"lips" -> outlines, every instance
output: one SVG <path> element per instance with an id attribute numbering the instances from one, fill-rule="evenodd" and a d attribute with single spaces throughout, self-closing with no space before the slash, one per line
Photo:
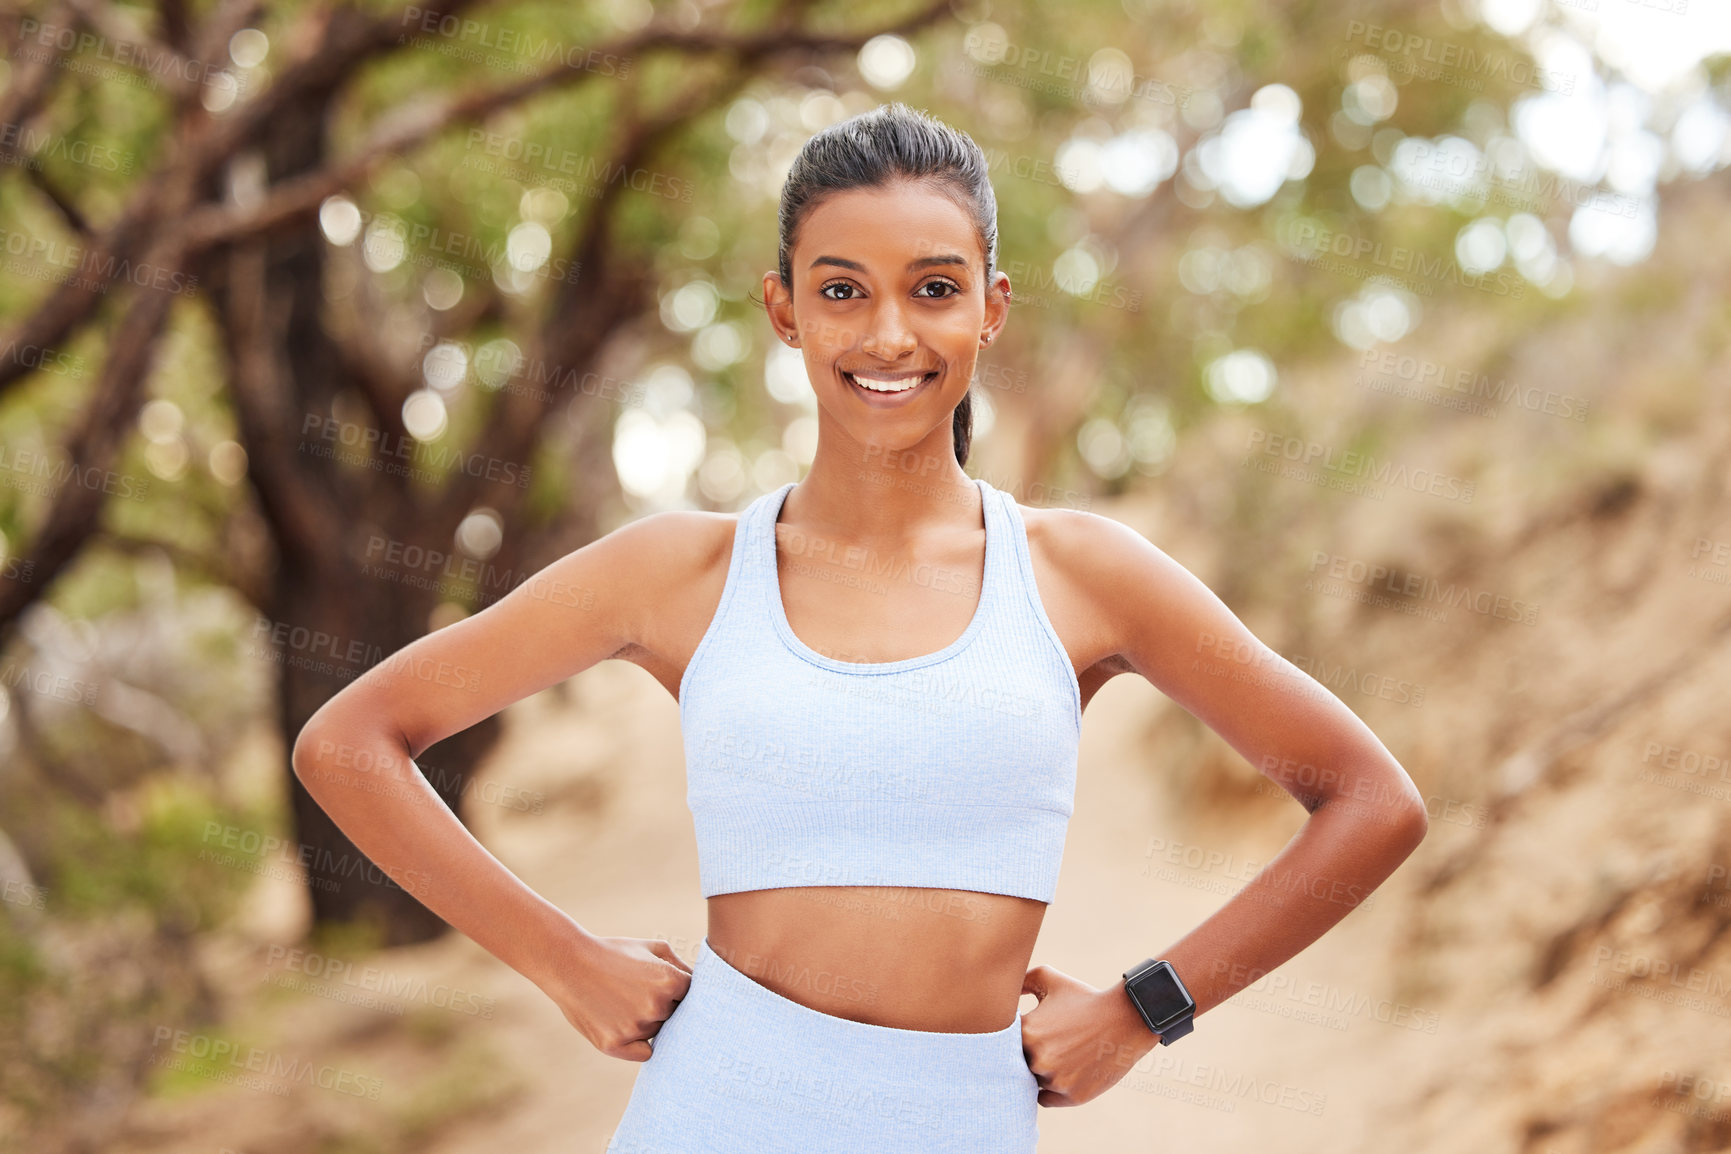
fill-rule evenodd
<path id="1" fill-rule="evenodd" d="M 842 370 L 842 375 L 854 386 L 869 392 L 891 395 L 909 392 L 937 376 L 937 371 L 892 374 L 875 372 L 852 373 Z"/>

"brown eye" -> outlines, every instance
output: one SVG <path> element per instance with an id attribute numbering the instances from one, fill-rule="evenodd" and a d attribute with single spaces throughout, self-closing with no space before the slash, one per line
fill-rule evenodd
<path id="1" fill-rule="evenodd" d="M 824 285 L 819 290 L 819 294 L 831 300 L 843 300 L 854 299 L 850 296 L 846 297 L 829 296 L 829 289 L 836 288 L 848 289 L 851 294 L 854 290 L 855 286 L 845 281 L 835 281 Z"/>
<path id="2" fill-rule="evenodd" d="M 951 296 L 959 294 L 961 290 L 952 282 L 940 279 L 927 282 L 921 286 L 920 292 L 924 295 L 924 290 L 936 287 L 945 288 L 951 291 L 935 295 L 928 295 L 928 299 L 946 299 Z"/>

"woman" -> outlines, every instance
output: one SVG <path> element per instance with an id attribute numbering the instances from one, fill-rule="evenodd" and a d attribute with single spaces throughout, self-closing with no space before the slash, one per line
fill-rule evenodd
<path id="1" fill-rule="evenodd" d="M 1087 512 L 1030 509 L 966 473 L 974 360 L 1006 323 L 1011 287 L 996 263 L 996 205 L 983 154 L 968 136 L 894 103 L 815 135 L 793 164 L 781 199 L 779 271 L 764 275 L 765 304 L 777 337 L 800 350 L 819 405 L 819 446 L 807 477 L 759 497 L 737 516 L 675 511 L 646 516 L 559 560 L 491 607 L 417 641 L 320 709 L 295 744 L 295 771 L 346 833 L 388 873 L 421 878 L 415 891 L 430 908 L 535 982 L 602 1053 L 643 1063 L 610 1151 L 687 1151 L 1032 1152 L 1037 1106 L 1081 1105 L 1102 1093 L 1156 1044 L 1181 1039 L 1198 1016 L 1314 941 L 1390 874 L 1424 836 L 1426 810 L 1403 769 L 1352 712 L 1257 640 L 1204 585 L 1130 528 Z M 380 805 L 345 764 L 386 764 L 431 796 L 408 758 L 517 700 L 612 656 L 640 664 L 678 699 L 709 931 L 690 967 L 665 942 L 596 936 L 521 884 L 440 805 Z M 1311 817 L 1266 870 L 1193 931 L 1103 989 L 1029 960 L 1055 882 L 1072 804 L 1081 710 L 1106 680 L 1127 671 L 1143 675 L 1297 796 Z M 472 688 L 412 674 L 442 665 L 480 671 Z"/>

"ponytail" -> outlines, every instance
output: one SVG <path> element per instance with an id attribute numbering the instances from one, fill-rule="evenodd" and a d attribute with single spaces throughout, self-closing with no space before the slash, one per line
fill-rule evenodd
<path id="1" fill-rule="evenodd" d="M 969 452 L 972 433 L 972 424 L 971 389 L 963 395 L 954 412 L 952 424 L 955 454 L 959 465 L 965 465 Z"/>

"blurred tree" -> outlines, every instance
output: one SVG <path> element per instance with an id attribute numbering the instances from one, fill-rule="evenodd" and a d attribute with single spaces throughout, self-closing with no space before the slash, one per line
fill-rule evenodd
<path id="1" fill-rule="evenodd" d="M 64 449 L 78 478 L 111 474 L 144 400 L 144 385 L 182 287 L 198 286 L 218 327 L 235 427 L 271 554 L 257 569 L 228 572 L 265 618 L 256 634 L 280 647 L 279 719 L 286 746 L 340 684 L 432 628 L 442 603 L 487 601 L 601 531 L 601 512 L 617 495 L 608 390 L 588 388 L 615 333 L 654 305 L 653 224 L 623 222 L 639 186 L 678 187 L 678 145 L 696 122 L 761 72 L 857 48 L 878 33 L 912 30 L 940 16 L 943 4 L 858 32 L 799 3 L 741 6 L 721 32 L 692 4 L 599 44 L 595 15 L 497 12 L 482 20 L 462 1 L 370 14 L 356 7 L 268 10 L 253 2 L 224 3 L 195 23 L 182 5 L 165 1 L 146 30 L 133 10 L 79 0 L 13 21 L 9 58 L 17 61 L 0 120 L 28 125 L 73 78 L 73 55 L 90 44 L 128 47 L 128 60 L 167 60 L 158 154 L 111 221 L 98 226 L 19 149 L 32 134 L 6 134 L 1 145 L 86 247 L 77 276 L 58 285 L 8 334 L 9 347 L 62 348 L 82 326 L 109 323 L 103 368 Z M 321 209 L 355 210 L 343 193 L 441 138 L 538 100 L 579 111 L 552 150 L 598 177 L 562 254 L 520 254 L 552 239 L 541 224 L 502 239 L 486 216 L 411 195 L 402 207 L 433 252 L 456 255 L 462 306 L 416 307 L 422 285 L 344 286 L 333 268 Z M 424 940 L 445 927 L 428 909 L 372 870 L 290 773 L 296 835 L 317 920 L 377 922 L 387 944 Z M 34 579 L 0 583 L 0 637 L 99 533 L 107 495 L 102 484 L 64 483 L 23 554 Z M 493 394 L 452 412 L 429 386 L 424 357 L 435 345 L 504 319 L 519 349 Z M 495 717 L 428 750 L 431 783 L 455 810 L 474 764 L 497 739 Z M 264 40 L 284 57 L 243 100 L 226 59 L 244 60 Z M 396 219 L 376 214 L 358 249 L 374 271 L 389 272 L 372 246 L 397 243 Z M 358 145 L 344 150 L 331 138 L 355 104 L 378 114 Z M 381 555 L 482 560 L 485 567 L 374 566 Z M 120 293 L 119 318 L 106 323 L 100 305 L 142 269 L 152 285 Z M 27 357 L 0 360 L 0 396 L 30 372 Z M 497 83 L 470 64 L 479 58 L 520 78 Z M 523 154 L 525 141 L 513 138 L 495 152 Z M 251 26 L 278 28 L 267 41 Z"/>

